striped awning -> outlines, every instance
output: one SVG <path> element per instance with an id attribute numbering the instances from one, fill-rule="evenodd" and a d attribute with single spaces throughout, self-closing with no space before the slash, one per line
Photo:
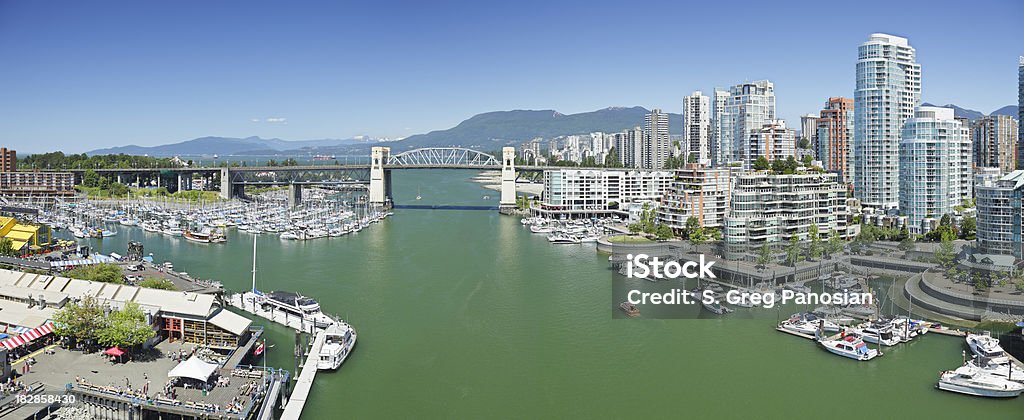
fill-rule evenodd
<path id="1" fill-rule="evenodd" d="M 15 337 L 9 338 L 0 342 L 1 345 L 9 350 L 19 347 L 53 332 L 53 323 L 47 322 L 46 324 L 21 334 Z"/>

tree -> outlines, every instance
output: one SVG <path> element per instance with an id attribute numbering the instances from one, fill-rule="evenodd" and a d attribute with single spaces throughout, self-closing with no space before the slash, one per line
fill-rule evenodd
<path id="1" fill-rule="evenodd" d="M 128 302 L 122 309 L 111 312 L 104 326 L 96 332 L 97 341 L 104 346 L 117 346 L 123 348 L 128 348 L 142 344 L 155 336 L 155 330 L 146 322 L 146 318 L 140 306 L 134 302 Z"/>
<path id="2" fill-rule="evenodd" d="M 613 147 L 609 149 L 609 150 L 605 158 L 604 166 L 614 168 L 621 167 L 617 150 Z"/>
<path id="3" fill-rule="evenodd" d="M 0 239 L 0 255 L 5 256 L 14 256 L 18 251 L 14 249 L 13 242 L 10 238 L 4 237 Z"/>
<path id="4" fill-rule="evenodd" d="M 683 237 L 688 238 L 694 233 L 701 228 L 699 220 L 695 216 L 690 216 L 687 220 L 683 232 Z"/>
<path id="5" fill-rule="evenodd" d="M 633 235 L 640 233 L 643 230 L 640 224 L 641 223 L 633 223 L 626 226 Z"/>
<path id="6" fill-rule="evenodd" d="M 770 246 L 766 243 L 761 246 L 759 250 L 756 262 L 757 262 L 757 266 L 762 268 L 767 266 L 768 263 L 772 261 L 772 256 Z"/>
<path id="7" fill-rule="evenodd" d="M 943 239 L 938 250 L 935 253 L 936 261 L 942 266 L 946 268 L 952 267 L 955 259 L 955 250 L 951 239 L 947 240 Z"/>
<path id="8" fill-rule="evenodd" d="M 821 239 L 819 235 L 819 230 L 817 224 L 812 224 L 809 229 L 809 233 L 810 243 L 808 251 L 808 256 L 812 259 L 817 259 L 821 256 L 823 251 L 823 247 L 821 243 Z"/>
<path id="9" fill-rule="evenodd" d="M 159 289 L 166 290 L 176 290 L 175 285 L 170 280 L 162 278 L 153 277 L 145 278 L 145 279 L 138 283 L 138 286 L 145 288 Z"/>
<path id="10" fill-rule="evenodd" d="M 123 284 L 123 273 L 118 265 L 107 263 L 101 263 L 99 264 L 79 267 L 68 271 L 64 273 L 67 277 L 86 280 L 108 283 Z"/>
<path id="11" fill-rule="evenodd" d="M 826 245 L 826 251 L 830 256 L 838 253 L 842 251 L 843 243 L 837 231 L 834 231 L 830 237 Z"/>
<path id="12" fill-rule="evenodd" d="M 799 239 L 796 235 L 792 235 L 790 238 L 789 244 L 786 249 L 786 260 L 789 265 L 795 267 L 797 262 L 801 260 L 800 246 Z"/>
<path id="13" fill-rule="evenodd" d="M 659 240 L 665 240 L 670 239 L 674 236 L 671 228 L 666 225 L 662 224 L 658 224 L 656 228 L 654 233 Z"/>
<path id="14" fill-rule="evenodd" d="M 976 235 L 976 221 L 975 217 L 971 216 L 966 216 L 961 223 L 961 227 L 960 232 L 963 238 L 967 240 L 974 240 Z"/>
<path id="15" fill-rule="evenodd" d="M 909 235 L 903 239 L 898 246 L 899 249 L 905 251 L 911 251 L 916 249 L 916 244 L 914 238 Z"/>
<path id="16" fill-rule="evenodd" d="M 771 169 L 771 165 L 765 156 L 758 156 L 755 160 L 753 164 L 753 169 L 760 171 L 768 170 Z"/>
<path id="17" fill-rule="evenodd" d="M 803 165 L 808 167 L 812 164 L 813 160 L 812 156 L 808 154 L 803 156 L 802 161 Z"/>
<path id="18" fill-rule="evenodd" d="M 809 149 L 810 147 L 810 141 L 805 137 L 801 137 L 798 143 L 798 148 L 805 149 Z"/>
<path id="19" fill-rule="evenodd" d="M 85 295 L 81 301 L 68 303 L 54 314 L 53 323 L 56 335 L 81 340 L 93 339 L 96 331 L 100 330 L 105 322 L 104 311 L 94 296 Z"/>
<path id="20" fill-rule="evenodd" d="M 119 183 L 114 183 L 110 184 L 109 189 L 111 196 L 117 197 L 126 196 L 128 195 L 130 190 L 126 185 Z"/>
<path id="21" fill-rule="evenodd" d="M 92 169 L 87 169 L 83 175 L 83 180 L 82 185 L 86 187 L 93 188 L 98 187 L 100 182 L 100 177 L 97 172 Z"/>
<path id="22" fill-rule="evenodd" d="M 950 215 L 949 214 L 945 214 L 940 218 L 940 222 L 939 225 L 942 226 L 952 226 L 952 220 Z"/>

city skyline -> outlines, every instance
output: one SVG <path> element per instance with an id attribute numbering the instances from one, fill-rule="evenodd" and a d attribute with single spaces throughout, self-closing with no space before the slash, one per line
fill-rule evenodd
<path id="1" fill-rule="evenodd" d="M 258 3 L 178 3 L 171 5 L 108 2 L 107 7 L 69 3 L 60 5 L 10 2 L 0 5 L 0 51 L 16 65 L 0 69 L 0 86 L 7 100 L 0 103 L 5 129 L 0 141 L 28 153 L 58 149 L 73 152 L 130 144 L 149 146 L 205 136 L 276 137 L 291 140 L 356 136 L 401 137 L 451 127 L 477 113 L 516 109 L 552 109 L 569 114 L 615 106 L 642 106 L 679 114 L 683 97 L 696 90 L 713 97 L 713 88 L 766 79 L 776 85 L 779 117 L 795 128 L 800 115 L 816 112 L 828 97 L 853 97 L 857 46 L 871 33 L 882 32 L 909 38 L 924 69 L 922 100 L 940 105 L 952 103 L 987 113 L 1015 102 L 1015 71 L 1022 30 L 1014 21 L 1023 6 L 1006 1 L 951 14 L 937 6 L 904 8 L 908 13 L 879 16 L 866 4 L 843 14 L 859 24 L 837 26 L 809 3 L 778 5 L 667 5 L 656 17 L 640 22 L 648 9 L 619 4 L 561 3 L 547 8 L 449 3 L 437 5 L 302 4 L 271 8 Z M 739 25 L 711 41 L 686 39 L 688 32 L 711 32 L 718 20 L 684 19 L 689 16 L 772 16 L 784 23 L 773 27 L 771 43 L 752 45 L 763 29 Z M 620 57 L 653 55 L 656 64 L 638 67 Z M 954 27 L 971 27 L 970 33 L 948 30 Z"/>

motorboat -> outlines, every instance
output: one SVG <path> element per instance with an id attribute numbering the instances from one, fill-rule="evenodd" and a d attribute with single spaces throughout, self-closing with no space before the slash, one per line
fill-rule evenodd
<path id="1" fill-rule="evenodd" d="M 548 241 L 555 244 L 577 244 L 582 243 L 580 239 L 574 236 L 563 234 L 555 234 L 547 236 Z"/>
<path id="2" fill-rule="evenodd" d="M 720 315 L 727 313 L 733 312 L 733 310 L 724 305 L 717 301 L 710 302 L 706 302 L 702 300 L 702 306 L 707 310 L 715 314 Z"/>
<path id="3" fill-rule="evenodd" d="M 272 291 L 267 293 L 258 293 L 263 299 L 258 299 L 257 304 L 261 304 L 265 311 L 281 311 L 302 317 L 304 321 L 311 322 L 318 328 L 325 328 L 335 323 L 335 321 L 321 312 L 319 303 L 315 299 L 303 296 L 295 292 L 281 291 Z"/>
<path id="4" fill-rule="evenodd" d="M 214 243 L 225 242 L 226 240 L 223 235 L 218 234 L 208 229 L 204 229 L 200 231 L 183 230 L 182 236 L 187 240 L 198 243 Z"/>
<path id="5" fill-rule="evenodd" d="M 554 232 L 554 228 L 549 226 L 539 225 L 531 225 L 530 229 L 532 233 L 550 233 Z"/>
<path id="6" fill-rule="evenodd" d="M 627 301 L 623 301 L 618 307 L 625 312 L 628 316 L 633 317 L 640 315 L 640 310 L 633 304 Z"/>
<path id="7" fill-rule="evenodd" d="M 878 349 L 869 348 L 858 334 L 848 334 L 837 340 L 820 340 L 818 341 L 825 349 L 834 354 L 861 361 L 871 360 L 879 355 Z"/>
<path id="8" fill-rule="evenodd" d="M 336 370 L 347 358 L 356 344 L 357 335 L 355 330 L 348 324 L 344 322 L 336 322 L 324 329 L 325 341 L 320 350 L 317 364 L 317 368 L 321 370 Z"/>
<path id="9" fill-rule="evenodd" d="M 1010 398 L 1019 396 L 1024 390 L 1023 384 L 990 374 L 972 365 L 965 365 L 955 370 L 942 372 L 936 387 L 947 391 L 977 396 L 997 398 Z"/>
<path id="10" fill-rule="evenodd" d="M 1004 350 L 1000 345 L 998 339 L 991 336 L 990 332 L 986 331 L 981 334 L 967 334 L 966 341 L 971 350 L 975 355 L 987 358 L 993 363 L 998 364 L 1004 364 L 1009 363 L 1009 359 Z"/>
<path id="11" fill-rule="evenodd" d="M 860 334 L 863 340 L 866 342 L 874 344 L 880 344 L 888 346 L 893 346 L 901 342 L 900 338 L 895 335 L 890 324 L 882 324 L 874 323 L 859 329 L 855 328 L 849 330 L 849 331 Z"/>
<path id="12" fill-rule="evenodd" d="M 998 364 L 994 363 L 988 358 L 977 356 L 964 364 L 980 369 L 982 372 L 1007 379 L 1015 382 L 1024 383 L 1024 369 L 1012 363 Z"/>

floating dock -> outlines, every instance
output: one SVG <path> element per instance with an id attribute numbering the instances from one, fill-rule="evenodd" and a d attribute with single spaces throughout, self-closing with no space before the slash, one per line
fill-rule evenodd
<path id="1" fill-rule="evenodd" d="M 281 420 L 298 420 L 314 381 L 318 369 L 317 365 L 320 351 L 326 340 L 326 333 L 322 330 L 316 333 L 312 346 L 309 354 L 314 357 L 308 357 L 302 367 L 289 399 L 286 405 Z"/>

